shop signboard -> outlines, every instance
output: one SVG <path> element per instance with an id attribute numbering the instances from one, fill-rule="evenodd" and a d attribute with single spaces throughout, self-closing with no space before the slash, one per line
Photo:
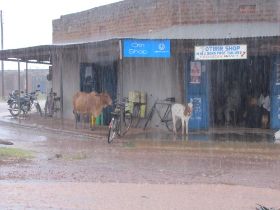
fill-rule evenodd
<path id="1" fill-rule="evenodd" d="M 123 40 L 123 57 L 130 58 L 170 58 L 170 40 L 154 40 L 134 39 L 127 39 Z"/>
<path id="2" fill-rule="evenodd" d="M 226 60 L 243 59 L 247 59 L 247 45 L 210 45 L 208 46 L 195 46 L 195 60 Z"/>

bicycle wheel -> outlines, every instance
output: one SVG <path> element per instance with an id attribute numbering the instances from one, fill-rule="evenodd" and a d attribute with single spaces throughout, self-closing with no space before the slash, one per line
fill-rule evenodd
<path id="1" fill-rule="evenodd" d="M 132 124 L 132 116 L 130 112 L 131 111 L 125 111 L 124 117 L 123 122 L 124 120 L 123 125 L 123 130 L 122 135 L 125 135 L 131 126 Z"/>
<path id="2" fill-rule="evenodd" d="M 172 115 L 171 110 L 166 114 L 166 118 L 164 120 L 165 123 L 167 128 L 169 131 L 173 131 L 173 126 Z"/>
<path id="3" fill-rule="evenodd" d="M 149 113 L 146 121 L 143 129 L 145 130 L 148 124 L 151 120 L 154 114 L 155 109 L 155 105 L 154 105 Z"/>
<path id="4" fill-rule="evenodd" d="M 47 116 L 47 100 L 46 100 L 44 108 L 44 112 L 46 118 Z"/>
<path id="5" fill-rule="evenodd" d="M 114 118 L 113 117 L 109 125 L 108 139 L 108 143 L 110 144 L 116 136 L 117 134 L 117 120 Z"/>
<path id="6" fill-rule="evenodd" d="M 140 104 L 135 104 L 134 108 L 133 106 L 132 121 L 132 126 L 136 128 L 136 126 L 137 128 L 140 121 Z"/>
<path id="7" fill-rule="evenodd" d="M 56 98 L 55 97 L 54 104 L 54 110 L 53 108 L 54 112 L 59 112 L 60 110 L 60 97 Z"/>
<path id="8" fill-rule="evenodd" d="M 36 107 L 37 112 L 39 112 L 39 113 L 42 118 L 42 111 L 39 103 L 36 103 L 35 107 Z"/>
<path id="9" fill-rule="evenodd" d="M 49 96 L 48 96 L 46 101 L 45 104 L 44 110 L 45 112 L 45 117 L 53 117 L 54 111 L 54 103 L 53 99 Z"/>

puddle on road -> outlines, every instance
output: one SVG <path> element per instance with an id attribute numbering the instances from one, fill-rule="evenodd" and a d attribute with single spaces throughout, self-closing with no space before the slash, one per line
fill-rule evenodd
<path id="1" fill-rule="evenodd" d="M 30 132 L 16 132 L 12 130 L 6 129 L 0 129 L 0 135 L 2 139 L 18 139 L 30 142 L 34 142 L 32 141 L 38 142 L 47 141 L 48 138 L 46 136 L 40 135 L 36 135 L 36 132 L 28 133 Z"/>
<path id="2" fill-rule="evenodd" d="M 5 129 L 0 129 L 0 134 L 1 138 L 11 137 L 10 136 L 14 133 L 10 131 L 11 130 Z"/>
<path id="3" fill-rule="evenodd" d="M 47 141 L 48 138 L 45 136 L 34 136 L 30 137 L 31 136 L 28 137 L 29 141 L 33 141 L 40 142 Z"/>
<path id="4" fill-rule="evenodd" d="M 226 134 L 211 134 L 209 138 L 211 138 L 208 140 L 222 142 L 228 141 L 230 142 L 234 142 L 253 143 L 258 143 L 256 142 L 265 143 L 272 143 L 274 142 L 274 138 L 273 135 L 269 134 L 257 133 L 244 133 L 240 134 L 236 133 L 230 133 Z"/>
<path id="5" fill-rule="evenodd" d="M 186 136 L 178 135 L 174 135 L 170 132 L 145 132 L 147 133 L 133 134 L 128 135 L 124 138 L 138 141 L 136 140 L 142 141 L 140 140 L 147 141 L 147 140 L 160 143 L 161 142 L 175 142 L 173 143 L 180 142 L 208 142 L 219 143 L 219 142 L 223 143 L 227 142 L 232 143 L 234 142 L 239 143 L 266 143 L 271 144 L 276 143 L 274 139 L 273 134 L 268 133 L 256 132 L 231 132 L 233 133 L 227 132 L 221 132 L 213 133 L 215 132 L 196 133 L 192 132 Z"/>

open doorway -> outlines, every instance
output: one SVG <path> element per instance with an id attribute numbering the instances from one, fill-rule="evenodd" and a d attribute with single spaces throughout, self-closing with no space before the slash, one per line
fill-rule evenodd
<path id="1" fill-rule="evenodd" d="M 234 60 L 212 61 L 210 78 L 211 82 L 211 94 L 210 117 L 212 123 L 212 127 L 221 127 L 225 126 L 238 127 L 261 128 L 269 128 L 270 115 L 269 110 L 264 108 L 270 100 L 270 76 L 271 74 L 270 61 L 269 57 L 260 56 L 256 57 L 251 57 L 246 60 Z"/>
<path id="2" fill-rule="evenodd" d="M 90 92 L 94 91 L 98 93 L 105 92 L 107 92 L 111 97 L 113 101 L 116 99 L 117 95 L 117 64 L 118 63 L 115 62 L 104 65 L 101 65 L 93 63 L 82 63 L 80 66 L 80 91 L 89 93 Z M 108 125 L 111 119 L 111 117 L 112 107 L 110 106 L 103 110 L 103 120 L 105 125 Z"/>

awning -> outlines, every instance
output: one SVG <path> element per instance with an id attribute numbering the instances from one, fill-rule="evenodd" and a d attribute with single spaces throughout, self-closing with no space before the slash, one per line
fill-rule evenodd
<path id="1" fill-rule="evenodd" d="M 116 59 L 120 57 L 119 39 L 112 39 L 96 42 L 90 42 L 73 44 L 57 45 L 46 45 L 23 48 L 16 49 L 0 50 L 0 60 L 7 61 L 17 61 L 22 62 L 43 64 L 47 64 L 51 65 L 54 56 L 61 52 L 65 49 L 77 49 L 77 52 L 83 52 L 80 50 L 84 50 L 85 54 L 89 50 L 94 50 L 96 58 L 101 58 L 105 56 L 110 56 Z M 205 44 L 203 40 L 208 40 L 207 45 L 212 44 L 219 43 L 223 41 L 227 43 L 233 43 L 237 44 L 239 43 L 244 44 L 244 41 L 249 42 L 251 51 L 262 53 L 280 53 L 280 37 L 279 26 L 278 24 L 275 30 L 269 31 L 265 28 L 257 29 L 260 31 L 262 31 L 265 36 L 237 38 L 217 38 L 215 39 L 208 33 L 197 33 L 197 37 L 193 39 L 188 38 L 176 38 L 170 39 L 176 42 L 181 43 L 189 43 L 194 42 L 198 45 L 199 44 Z M 191 46 L 184 46 L 184 44 L 179 44 L 175 50 L 179 52 L 181 47 L 184 52 L 188 50 L 184 48 L 188 48 Z M 181 35 L 183 36 L 183 32 L 187 28 L 180 28 L 182 30 L 172 29 L 176 31 L 177 37 Z M 167 37 L 153 36 L 145 37 L 145 39 L 151 38 L 154 39 L 162 39 Z M 218 36 L 219 32 L 212 31 L 212 35 L 215 34 Z M 192 37 L 192 35 L 186 33 L 186 36 Z M 171 34 L 175 34 L 175 32 L 170 32 Z M 230 35 L 234 36 L 237 34 L 232 34 Z M 234 27 L 235 23 L 230 28 Z M 273 35 L 279 34 L 276 36 L 272 36 Z M 213 39 L 209 39 L 211 36 Z M 193 51 L 193 48 L 190 50 Z M 261 35 L 260 33 L 257 35 Z M 271 36 L 267 36 L 270 34 Z"/>
<path id="2" fill-rule="evenodd" d="M 105 49 L 110 50 L 110 53 L 114 54 L 115 57 L 119 55 L 119 39 L 111 39 L 113 40 L 108 40 L 96 42 L 91 42 L 71 44 L 57 45 L 47 45 L 35 46 L 23 48 L 14 49 L 0 50 L 0 60 L 7 61 L 15 61 L 31 63 L 46 64 L 52 65 L 53 56 L 54 56 L 66 49 L 75 49 L 79 50 L 83 49 L 86 50 L 91 49 L 100 52 L 96 55 L 102 57 L 108 52 L 104 52 Z M 115 46 L 114 50 L 112 52 L 111 48 L 106 47 Z"/>
<path id="3" fill-rule="evenodd" d="M 46 64 L 51 64 L 51 54 L 56 48 L 56 46 L 52 45 L 46 45 L 42 46 L 39 46 L 23 48 L 16 49 L 2 50 L 0 52 L 0 60 L 7 61 L 16 61 L 33 63 Z"/>

